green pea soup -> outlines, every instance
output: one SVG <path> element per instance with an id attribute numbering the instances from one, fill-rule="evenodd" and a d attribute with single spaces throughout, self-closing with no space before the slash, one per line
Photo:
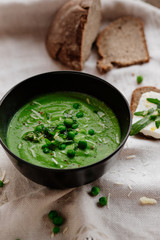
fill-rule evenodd
<path id="1" fill-rule="evenodd" d="M 57 168 L 61 169 L 82 167 L 100 161 L 112 153 L 120 145 L 121 132 L 117 117 L 114 113 L 106 104 L 91 96 L 85 94 L 74 92 L 58 92 L 42 96 L 41 96 L 28 103 L 15 113 L 8 126 L 7 139 L 7 144 L 10 150 L 16 155 L 32 164 L 49 168 Z"/>

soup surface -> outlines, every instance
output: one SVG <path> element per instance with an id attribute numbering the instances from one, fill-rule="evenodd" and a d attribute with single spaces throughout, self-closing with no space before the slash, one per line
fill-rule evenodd
<path id="1" fill-rule="evenodd" d="M 74 92 L 58 92 L 56 93 L 42 96 L 30 102 L 21 108 L 12 118 L 8 128 L 7 137 L 7 143 L 10 150 L 15 154 L 25 160 L 36 165 L 43 166 L 50 168 L 75 168 L 85 166 L 99 161 L 103 159 L 113 152 L 119 145 L 120 141 L 120 127 L 117 118 L 111 109 L 102 102 L 88 95 Z"/>

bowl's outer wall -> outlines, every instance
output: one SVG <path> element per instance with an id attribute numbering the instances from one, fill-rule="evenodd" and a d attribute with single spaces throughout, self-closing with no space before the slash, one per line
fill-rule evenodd
<path id="1" fill-rule="evenodd" d="M 106 170 L 107 161 L 111 158 L 106 157 L 106 161 L 101 161 L 96 164 L 95 165 L 78 169 L 63 171 L 57 171 L 54 169 L 50 169 L 38 167 L 21 160 L 9 151 L 6 146 L 6 138 L 8 125 L 11 119 L 18 109 L 28 102 L 41 95 L 58 91 L 72 91 L 85 93 L 93 96 L 106 103 L 114 112 L 118 118 L 121 129 L 121 145 L 123 145 L 128 136 L 131 124 L 131 115 L 129 107 L 124 97 L 116 88 L 104 81 L 94 76 L 72 71 L 62 71 L 60 72 L 55 72 L 47 73 L 35 76 L 24 81 L 17 85 L 7 93 L 5 97 L 1 100 L 0 107 L 0 135 L 2 143 L 8 155 L 14 164 L 25 176 L 38 183 L 52 187 L 60 188 L 80 186 L 96 179 L 103 175 Z M 118 154 L 113 154 L 112 158 L 116 157 Z"/>
<path id="2" fill-rule="evenodd" d="M 62 189 L 77 187 L 91 182 L 99 178 L 108 171 L 117 159 L 120 152 L 119 151 L 111 157 L 106 161 L 104 161 L 100 164 L 96 165 L 92 165 L 87 168 L 83 169 L 83 168 L 72 169 L 68 169 L 68 171 L 53 171 L 52 169 L 44 168 L 37 168 L 37 166 L 33 165 L 27 164 L 24 162 L 18 160 L 6 151 L 7 154 L 10 159 L 15 167 L 25 176 L 31 180 L 39 184 L 47 186 L 51 188 Z"/>

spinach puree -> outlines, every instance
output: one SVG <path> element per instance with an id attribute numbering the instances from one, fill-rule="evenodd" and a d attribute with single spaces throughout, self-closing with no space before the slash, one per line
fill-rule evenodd
<path id="1" fill-rule="evenodd" d="M 120 140 L 120 127 L 117 118 L 111 109 L 102 102 L 88 95 L 74 92 L 58 92 L 56 93 L 42 96 L 23 106 L 12 118 L 8 128 L 7 137 L 7 143 L 10 150 L 15 154 L 25 160 L 36 165 L 43 166 L 50 168 L 75 168 L 85 166 L 101 160 L 110 154 L 119 146 Z"/>

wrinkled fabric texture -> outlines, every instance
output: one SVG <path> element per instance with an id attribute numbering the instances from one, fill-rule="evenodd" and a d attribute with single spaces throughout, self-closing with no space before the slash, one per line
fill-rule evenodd
<path id="1" fill-rule="evenodd" d="M 61 233 L 56 235 L 53 239 L 60 240 L 118 240 L 116 239 L 131 240 L 160 240 L 159 218 L 160 214 L 160 165 L 159 148 L 160 140 L 153 140 L 140 137 L 129 137 L 117 161 L 112 164 L 111 168 L 103 177 L 92 183 L 75 189 L 59 190 L 50 189 L 32 182 L 19 173 L 12 164 L 0 146 L 0 175 L 5 169 L 6 173 L 6 177 L 10 182 L 0 189 L 0 240 L 47 240 L 51 239 L 51 234 L 53 226 L 47 215 L 51 209 L 55 209 L 61 212 L 65 219 L 65 223 L 61 228 Z M 10 88 L 24 79 L 43 72 L 68 69 L 68 68 L 51 59 L 46 50 L 45 43 L 46 34 L 50 23 L 54 15 L 59 8 L 67 0 L 56 0 L 8 1 L 0 1 L 0 97 L 2 97 Z M 106 74 L 100 75 L 96 68 L 97 54 L 96 49 L 93 49 L 83 71 L 101 77 L 119 89 L 130 102 L 132 92 L 137 86 L 136 75 L 142 75 L 144 80 L 141 86 L 155 86 L 160 89 L 160 10 L 140 1 L 110 0 L 102 0 L 102 6 L 103 16 L 102 25 L 102 29 L 111 21 L 119 17 L 128 15 L 142 18 L 144 22 L 145 33 L 150 57 L 149 63 L 116 69 L 115 68 Z M 157 205 L 152 205 L 142 206 L 138 200 L 144 196 L 157 199 Z M 109 206 L 100 208 L 96 205 L 100 196 L 108 196 L 110 194 Z M 98 197 L 91 197 L 89 193 L 92 186 L 99 186 L 101 191 Z M 131 155 L 136 155 L 131 159 L 126 158 Z"/>

